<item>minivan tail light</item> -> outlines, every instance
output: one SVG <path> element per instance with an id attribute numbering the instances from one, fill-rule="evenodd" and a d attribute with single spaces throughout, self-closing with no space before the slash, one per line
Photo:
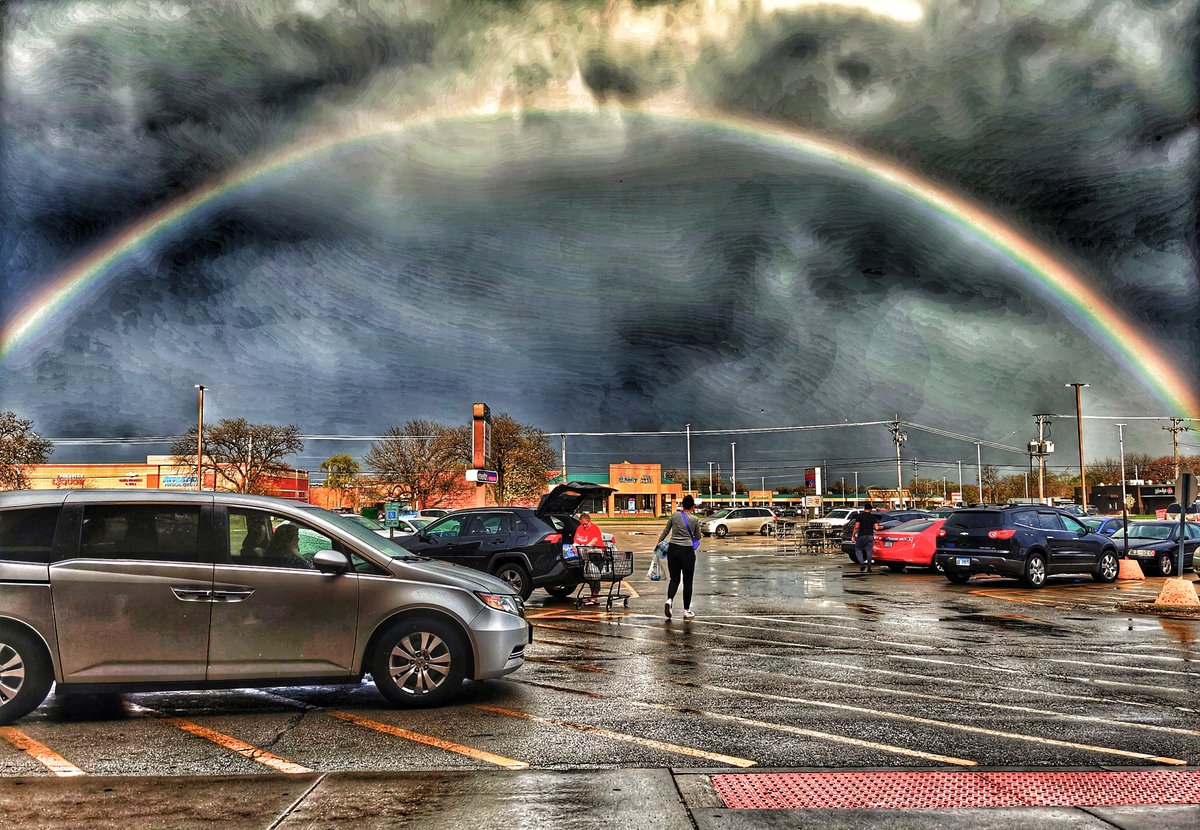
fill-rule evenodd
<path id="1" fill-rule="evenodd" d="M 562 539 L 562 533 L 551 533 L 546 536 L 542 541 L 546 543 L 554 544 L 561 543 Z"/>
<path id="2" fill-rule="evenodd" d="M 988 538 L 992 539 L 1005 540 L 1012 538 L 1017 530 L 1013 529 L 1003 529 L 1001 530 L 992 530 L 988 532 Z"/>

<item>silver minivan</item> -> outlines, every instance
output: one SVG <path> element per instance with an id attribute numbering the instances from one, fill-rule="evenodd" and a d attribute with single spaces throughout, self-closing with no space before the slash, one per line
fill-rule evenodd
<path id="1" fill-rule="evenodd" d="M 773 534 L 775 529 L 776 516 L 772 509 L 761 507 L 736 507 L 719 511 L 704 521 L 701 528 L 704 535 L 714 535 L 718 537 L 724 537 L 729 534 L 744 533 L 767 535 Z"/>
<path id="2" fill-rule="evenodd" d="M 506 582 L 474 570 L 420 558 L 348 518 L 299 502 L 239 494 L 143 490 L 115 491 L 0 492 L 0 724 L 11 723 L 39 706 L 55 683 L 59 692 L 137 691 L 320 684 L 358 682 L 369 673 L 383 696 L 395 706 L 429 706 L 444 703 L 459 693 L 464 679 L 498 678 L 519 668 L 532 637 L 522 601 Z"/>

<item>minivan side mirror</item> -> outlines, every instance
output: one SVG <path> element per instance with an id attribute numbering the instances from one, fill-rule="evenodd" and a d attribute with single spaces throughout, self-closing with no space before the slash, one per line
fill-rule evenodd
<path id="1" fill-rule="evenodd" d="M 351 568 L 349 560 L 345 554 L 332 550 L 321 550 L 314 555 L 313 562 L 315 568 L 324 574 L 335 574 L 348 572 Z"/>

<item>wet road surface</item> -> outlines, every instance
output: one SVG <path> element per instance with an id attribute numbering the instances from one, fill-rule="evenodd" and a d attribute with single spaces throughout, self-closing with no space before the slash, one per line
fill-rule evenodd
<path id="1" fill-rule="evenodd" d="M 1085 578 L 1054 578 L 1038 592 L 1001 579 L 979 579 L 958 587 L 929 572 L 860 574 L 840 553 L 819 555 L 784 552 L 772 538 L 706 539 L 696 568 L 695 620 L 662 617 L 663 585 L 644 576 L 654 533 L 620 531 L 617 546 L 636 552 L 630 607 L 582 608 L 537 591 L 527 608 L 536 636 L 526 666 L 505 680 L 469 684 L 459 704 L 437 710 L 394 710 L 369 685 L 130 695 L 71 704 L 53 698 L 31 715 L 0 731 L 0 775 L 7 777 L 290 774 L 387 771 L 796 768 L 1169 767 L 1200 764 L 1200 646 L 1200 621 L 1132 615 L 1114 610 L 1117 601 L 1155 596 L 1160 580 L 1102 585 Z"/>

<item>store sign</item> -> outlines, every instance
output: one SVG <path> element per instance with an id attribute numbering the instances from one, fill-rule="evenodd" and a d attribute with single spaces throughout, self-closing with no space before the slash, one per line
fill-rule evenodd
<path id="1" fill-rule="evenodd" d="M 197 480 L 195 475 L 165 475 L 160 478 L 160 486 L 165 489 L 195 489 Z"/>
<path id="2" fill-rule="evenodd" d="M 84 474 L 75 473 L 71 474 L 60 474 L 53 479 L 54 486 L 59 489 L 66 488 L 82 488 L 85 484 L 85 478 Z"/>
<path id="3" fill-rule="evenodd" d="M 119 478 L 118 482 L 124 486 L 131 487 L 141 486 L 143 480 L 139 474 L 131 473 Z"/>

